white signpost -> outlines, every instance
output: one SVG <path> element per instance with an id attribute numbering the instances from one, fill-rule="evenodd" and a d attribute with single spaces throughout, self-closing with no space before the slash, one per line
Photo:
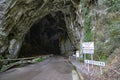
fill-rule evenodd
<path id="1" fill-rule="evenodd" d="M 86 54 L 90 54 L 91 56 L 91 60 L 93 60 L 94 48 L 94 42 L 83 42 L 82 44 L 82 48 L 84 55 L 84 60 L 86 60 Z M 93 68 L 93 63 L 92 66 Z"/>
<path id="2" fill-rule="evenodd" d="M 83 49 L 83 53 L 86 54 L 94 54 L 94 49 Z"/>
<path id="3" fill-rule="evenodd" d="M 84 55 L 85 54 L 94 54 L 94 42 L 84 42 L 83 44 L 82 42 L 82 47 Z"/>
<path id="4" fill-rule="evenodd" d="M 101 74 L 103 74 L 102 69 L 102 67 L 105 67 L 105 62 L 98 61 L 90 60 L 84 60 L 85 63 L 88 64 L 88 72 L 89 70 L 89 64 L 91 64 L 95 65 L 100 66 L 100 70 Z"/>
<path id="5" fill-rule="evenodd" d="M 95 61 L 93 60 L 94 48 L 94 42 L 83 42 L 82 44 L 82 48 L 84 55 L 84 63 L 87 64 L 88 64 L 88 72 L 89 70 L 89 64 L 91 64 L 93 68 L 93 64 L 94 65 L 100 66 L 100 71 L 102 75 L 102 67 L 106 66 L 105 65 L 105 62 Z M 86 54 L 90 54 L 91 56 L 91 60 L 86 60 Z"/>
<path id="6" fill-rule="evenodd" d="M 104 67 L 105 66 L 105 62 L 98 61 L 90 60 L 85 60 L 83 61 L 87 64 L 91 64 Z"/>

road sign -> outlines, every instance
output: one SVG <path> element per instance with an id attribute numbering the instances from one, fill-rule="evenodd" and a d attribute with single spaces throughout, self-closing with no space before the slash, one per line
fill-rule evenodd
<path id="1" fill-rule="evenodd" d="M 83 53 L 86 54 L 94 54 L 94 49 L 83 49 Z"/>
<path id="2" fill-rule="evenodd" d="M 83 42 L 82 45 L 82 49 L 84 54 L 94 54 L 94 42 Z"/>
<path id="3" fill-rule="evenodd" d="M 100 73 L 103 74 L 102 67 L 103 67 L 105 66 L 105 62 L 96 61 L 90 60 L 84 60 L 85 63 L 88 64 L 88 72 L 89 70 L 89 64 L 100 66 Z"/>
<path id="4" fill-rule="evenodd" d="M 105 66 L 105 62 L 98 61 L 90 60 L 85 60 L 83 61 L 87 64 L 91 64 L 104 67 Z"/>
<path id="5" fill-rule="evenodd" d="M 82 48 L 85 49 L 94 49 L 94 42 L 83 42 L 82 44 Z"/>

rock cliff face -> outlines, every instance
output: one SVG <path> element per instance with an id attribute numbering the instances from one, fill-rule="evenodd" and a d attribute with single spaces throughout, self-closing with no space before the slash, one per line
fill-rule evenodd
<path id="1" fill-rule="evenodd" d="M 80 52 L 80 44 L 82 40 L 82 17 L 80 7 L 79 5 L 80 1 L 78 0 L 35 0 L 3 0 L 1 1 L 0 2 L 0 13 L 1 19 L 0 31 L 0 53 L 3 54 L 3 53 L 10 54 L 12 58 L 13 57 L 17 57 L 19 52 L 20 52 L 21 48 L 26 42 L 32 46 L 34 46 L 30 43 L 35 44 L 31 42 L 38 42 L 39 44 L 38 48 L 42 47 L 48 49 L 51 48 L 47 46 L 56 47 L 51 45 L 53 45 L 57 44 L 59 47 L 62 54 L 66 53 L 71 52 L 74 50 L 79 50 Z M 38 39 L 33 36 L 30 35 L 32 37 L 36 39 L 29 38 L 31 39 L 29 41 L 27 36 L 26 38 L 26 35 L 29 36 L 29 33 L 33 35 L 36 30 L 35 35 L 38 37 L 37 35 L 41 35 Z M 43 41 L 43 43 L 39 43 L 39 39 Z M 52 50 L 49 50 L 45 52 L 49 52 Z M 52 41 L 47 41 L 46 39 L 50 40 Z M 54 42 L 53 44 L 50 42 Z M 41 30 L 39 31 L 37 31 L 37 30 Z M 46 48 L 45 46 L 46 46 L 48 47 Z M 43 53 L 45 51 L 44 49 Z M 53 19 L 53 23 L 52 21 Z M 55 25 L 54 23 L 55 21 Z"/>
<path id="2" fill-rule="evenodd" d="M 0 0 L 0 54 L 8 54 L 12 56 L 10 57 L 17 57 L 19 52 L 21 55 L 22 53 L 27 55 L 27 52 L 31 54 L 37 51 L 37 52 L 44 53 L 64 54 L 68 55 L 72 54 L 75 50 L 79 50 L 81 54 L 81 45 L 82 41 L 94 41 L 95 43 L 95 56 L 96 59 L 103 58 L 107 57 L 114 52 L 115 49 L 120 47 L 119 43 L 120 37 L 119 38 L 120 32 L 119 26 L 120 22 L 120 8 L 119 10 L 120 1 L 118 0 L 103 0 L 105 1 L 97 0 Z M 103 53 L 102 55 L 100 54 Z"/>
<path id="3" fill-rule="evenodd" d="M 4 27 L 3 29 L 3 24 L 2 23 L 3 17 L 5 14 L 5 12 L 9 4 L 9 0 L 1 0 L 0 3 L 0 52 L 4 52 L 6 48 L 6 45 L 3 46 L 5 47 L 2 47 L 4 43 L 1 43 L 4 41 L 1 41 L 3 36 L 5 36 L 5 33 L 3 31 Z"/>

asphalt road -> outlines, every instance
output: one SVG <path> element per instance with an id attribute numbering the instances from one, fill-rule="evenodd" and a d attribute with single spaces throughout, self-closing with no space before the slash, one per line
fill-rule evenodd
<path id="1" fill-rule="evenodd" d="M 75 71 L 74 73 L 72 64 L 69 63 L 67 59 L 65 59 L 62 57 L 58 56 L 58 57 L 56 56 L 54 57 L 52 57 L 42 62 L 36 64 L 32 64 L 24 67 L 19 68 L 15 68 L 10 70 L 6 72 L 0 73 L 0 80 L 75 80 L 72 78 L 74 78 L 73 74 L 74 75 L 76 76 Z"/>

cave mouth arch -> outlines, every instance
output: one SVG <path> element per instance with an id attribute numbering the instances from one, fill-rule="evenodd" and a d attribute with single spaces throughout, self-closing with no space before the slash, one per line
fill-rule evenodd
<path id="1" fill-rule="evenodd" d="M 33 56 L 39 55 L 52 54 L 57 55 L 61 55 L 61 40 L 65 41 L 66 39 L 67 41 L 68 37 L 65 21 L 64 18 L 64 14 L 60 11 L 56 12 L 53 12 L 47 15 L 33 24 L 28 33 L 26 34 L 22 47 L 20 51 L 20 55 L 18 56 L 22 57 Z"/>

